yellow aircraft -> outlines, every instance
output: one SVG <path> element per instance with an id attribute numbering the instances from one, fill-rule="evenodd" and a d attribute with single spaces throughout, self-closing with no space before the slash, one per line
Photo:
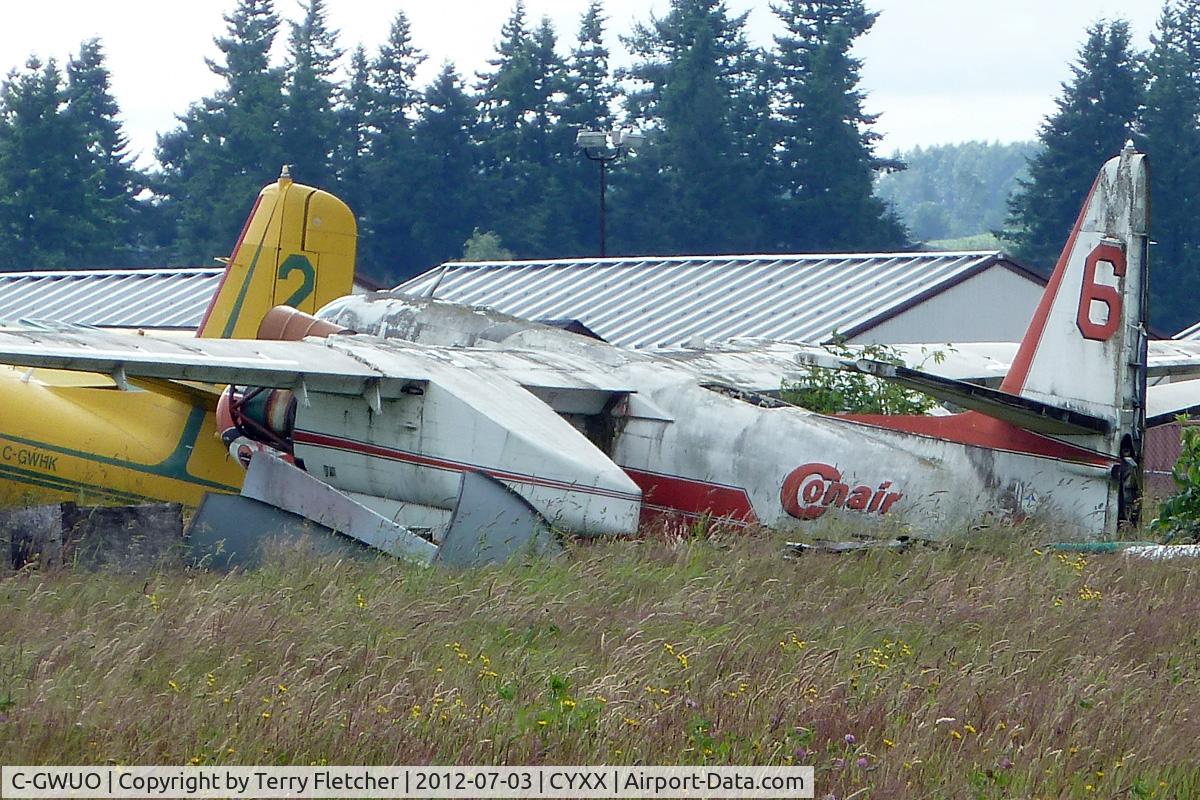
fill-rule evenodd
<path id="1" fill-rule="evenodd" d="M 238 493 L 246 471 L 230 456 L 217 431 L 214 414 L 221 387 L 177 381 L 126 378 L 121 371 L 111 375 L 0 366 L 0 508 L 63 501 L 122 504 L 159 500 L 197 506 L 205 492 Z M 331 300 L 350 293 L 355 265 L 356 224 L 350 209 L 333 195 L 292 181 L 285 170 L 278 181 L 262 189 L 234 248 L 221 284 L 208 309 L 197 336 L 208 338 L 255 338 L 261 320 L 273 306 L 284 304 L 312 313 Z"/>

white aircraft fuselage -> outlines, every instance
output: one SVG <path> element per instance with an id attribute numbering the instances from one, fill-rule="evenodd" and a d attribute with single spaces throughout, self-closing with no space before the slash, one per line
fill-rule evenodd
<path id="1" fill-rule="evenodd" d="M 716 374 L 690 366 L 689 362 L 621 348 L 484 309 L 386 293 L 339 298 L 320 312 L 321 318 L 369 335 L 443 347 L 456 364 L 475 373 L 501 372 L 547 402 L 581 430 L 643 490 L 642 522 L 668 517 L 683 522 L 705 517 L 734 523 L 810 531 L 829 523 L 867 529 L 910 530 L 923 536 L 953 535 L 971 524 L 1039 516 L 1067 522 L 1075 535 L 1094 535 L 1116 524 L 1112 457 L 1027 431 L 975 412 L 938 417 L 859 417 L 822 415 L 722 383 Z M 624 389 L 597 393 L 589 409 L 581 406 L 576 390 L 557 389 L 570 380 L 588 379 Z"/>

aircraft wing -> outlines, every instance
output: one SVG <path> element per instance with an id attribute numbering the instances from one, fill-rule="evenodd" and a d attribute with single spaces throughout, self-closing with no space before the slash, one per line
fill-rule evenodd
<path id="1" fill-rule="evenodd" d="M 394 339 L 381 340 L 374 337 L 363 337 L 367 347 L 399 351 L 418 349 L 425 354 L 451 366 L 498 373 L 523 386 L 611 392 L 628 392 L 634 390 L 624 382 L 613 379 L 612 371 L 597 365 L 572 359 L 569 355 L 540 350 L 446 347 L 414 344 Z M 351 338 L 339 346 L 349 350 L 364 347 Z"/>
<path id="2" fill-rule="evenodd" d="M 337 394 L 360 395 L 377 385 L 382 396 L 400 394 L 406 384 L 429 379 L 427 369 L 415 360 L 407 374 L 390 374 L 386 376 L 336 347 L 336 340 L 292 342 L 244 340 L 158 338 L 153 336 L 96 331 L 76 332 L 65 331 L 0 330 L 0 362 L 21 366 L 90 372 L 111 375 L 119 386 L 132 378 L 289 388 L 303 385 L 309 389 Z"/>
<path id="3" fill-rule="evenodd" d="M 1147 387 L 1146 426 L 1150 427 L 1171 422 L 1180 414 L 1191 415 L 1200 412 L 1200 380 L 1186 380 Z"/>
<path id="4" fill-rule="evenodd" d="M 1200 375 L 1200 340 L 1153 340 L 1149 342 L 1147 372 L 1149 377 Z"/>
<path id="5" fill-rule="evenodd" d="M 980 385 L 957 380 L 877 360 L 839 358 L 826 355 L 812 357 L 809 362 L 816 367 L 860 372 L 905 386 L 942 400 L 1004 420 L 1035 432 L 1056 435 L 1106 433 L 1113 427 L 1112 420 L 1002 392 Z"/>
<path id="6" fill-rule="evenodd" d="M 762 392 L 778 392 L 782 382 L 801 382 L 807 377 L 810 359 L 831 356 L 831 351 L 824 346 L 807 343 L 742 339 L 707 349 L 656 350 L 654 354 L 740 388 Z M 948 378 L 997 386 L 1007 372 L 1017 349 L 1017 343 L 995 343 L 935 344 L 900 344 L 887 346 L 907 367 Z M 858 345 L 846 345 L 846 355 L 855 355 L 862 347 Z"/>
<path id="7" fill-rule="evenodd" d="M 307 390 L 361 396 L 377 385 L 381 397 L 399 396 L 407 385 L 430 380 L 439 365 L 498 375 L 522 385 L 560 413 L 598 413 L 617 395 L 632 394 L 633 388 L 613 380 L 609 371 L 595 367 L 582 367 L 568 357 L 545 352 L 436 347 L 369 337 L 341 336 L 300 341 L 280 341 L 180 338 L 89 330 L 0 330 L 0 364 L 79 371 L 112 376 L 118 386 L 130 381 L 150 390 L 189 395 L 194 402 L 211 406 L 214 400 L 190 382 L 292 388 L 303 385 Z M 386 352 L 385 370 L 372 365 Z"/>
<path id="8" fill-rule="evenodd" d="M 745 340 L 708 349 L 651 350 L 654 356 L 693 370 L 712 379 L 746 390 L 760 392 L 778 392 L 783 381 L 794 382 L 803 380 L 808 375 L 807 368 L 798 359 L 812 355 L 829 355 L 829 351 L 820 346 L 793 342 L 749 342 Z"/>
<path id="9" fill-rule="evenodd" d="M 354 341 L 355 337 L 346 337 L 336 345 L 351 352 L 362 348 L 402 352 L 419 348 L 424 355 L 441 363 L 479 373 L 498 374 L 518 384 L 536 396 L 560 414 L 599 414 L 617 397 L 635 393 L 635 389 L 627 383 L 613 379 L 613 371 L 593 363 L 572 358 L 569 354 L 537 350 L 515 350 L 480 347 L 463 348 L 415 345 L 407 342 L 363 337 L 362 343 Z M 370 353 L 364 351 L 359 355 L 366 360 L 370 360 Z"/>
<path id="10" fill-rule="evenodd" d="M 825 346 L 796 342 L 741 339 L 701 349 L 683 349 L 654 351 L 657 356 L 685 365 L 745 389 L 763 392 L 777 391 L 784 380 L 793 381 L 802 379 L 806 373 L 797 367 L 813 355 L 823 356 L 831 353 Z M 995 387 L 1001 382 L 1016 355 L 1018 342 L 968 342 L 960 343 L 890 344 L 886 345 L 908 368 L 947 378 Z M 1147 373 L 1149 378 L 1200 376 L 1200 340 L 1153 340 L 1149 342 Z M 853 356 L 861 345 L 846 345 L 847 354 Z"/>

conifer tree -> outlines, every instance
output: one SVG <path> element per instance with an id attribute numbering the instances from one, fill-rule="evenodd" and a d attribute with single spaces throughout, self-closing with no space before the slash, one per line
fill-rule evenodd
<path id="1" fill-rule="evenodd" d="M 302 182 L 326 189 L 332 188 L 333 176 L 332 153 L 337 125 L 334 109 L 336 87 L 333 78 L 336 62 L 342 53 L 336 44 L 337 32 L 328 27 L 324 0 L 307 0 L 301 7 L 305 15 L 300 23 L 291 23 L 284 112 L 281 133 L 284 156 L 293 167 L 293 176 Z"/>
<path id="2" fill-rule="evenodd" d="M 555 218 L 561 209 L 561 184 L 553 174 L 564 148 L 552 144 L 562 116 L 557 96 L 561 93 L 564 65 L 555 50 L 557 40 L 551 23 L 544 18 L 535 31 L 528 31 L 523 0 L 519 0 L 502 30 L 495 57 L 488 62 L 493 71 L 479 75 L 479 123 L 476 134 L 480 144 L 483 190 L 492 201 L 485 209 L 484 226 L 496 231 L 520 257 L 535 257 L 553 251 L 561 225 Z"/>
<path id="3" fill-rule="evenodd" d="M 425 91 L 419 118 L 414 125 L 415 159 L 407 201 L 414 210 L 412 267 L 419 271 L 458 257 L 475 226 L 481 195 L 477 190 L 476 147 L 472 137 L 475 109 L 454 66 L 446 61 L 436 78 Z"/>
<path id="4" fill-rule="evenodd" d="M 528 75 L 531 69 L 530 58 L 531 45 L 523 0 L 516 0 L 512 12 L 501 29 L 501 37 L 494 56 L 487 62 L 492 71 L 477 74 L 478 108 L 481 135 L 493 155 L 512 151 L 516 140 L 516 132 L 524 109 L 528 104 L 526 95 L 530 81 Z"/>
<path id="5" fill-rule="evenodd" d="M 1039 132 L 1040 151 L 1029 163 L 1029 179 L 1019 181 L 1019 187 L 1009 205 L 1009 226 L 1004 236 L 1015 244 L 1014 254 L 1025 264 L 1049 272 L 1063 246 L 1100 163 L 1117 154 L 1132 136 L 1143 94 L 1142 74 L 1131 47 L 1129 23 L 1118 19 L 1110 23 L 1098 22 L 1088 28 L 1087 38 L 1072 69 L 1073 80 L 1064 84 L 1055 113 L 1046 119 Z"/>
<path id="6" fill-rule="evenodd" d="M 858 87 L 861 62 L 850 54 L 855 41 L 870 30 L 879 14 L 866 11 L 862 0 L 790 0 L 772 9 L 785 25 L 786 34 L 777 37 L 779 80 L 781 182 L 785 203 L 780 229 L 788 233 L 785 248 L 814 251 L 875 250 L 894 249 L 907 244 L 903 227 L 883 202 L 873 195 L 873 177 L 879 169 L 896 166 L 875 157 L 874 146 L 881 136 L 870 128 L 878 117 L 863 111 L 864 96 Z"/>
<path id="7" fill-rule="evenodd" d="M 754 185 L 734 118 L 741 103 L 740 94 L 752 81 L 748 72 L 753 66 L 744 32 L 746 14 L 731 17 L 723 0 L 673 0 L 665 17 L 638 25 L 625 41 L 637 60 L 621 74 L 635 83 L 625 102 L 630 120 L 646 128 L 651 141 L 614 175 L 618 205 L 614 235 L 615 249 L 683 253 L 745 252 L 756 240 L 762 222 L 743 200 L 766 188 Z"/>
<path id="8" fill-rule="evenodd" d="M 149 243 L 139 234 L 146 224 L 148 208 L 136 198 L 146 182 L 134 166 L 119 116 L 119 107 L 110 90 L 110 76 L 99 40 L 94 38 L 81 43 L 79 54 L 67 62 L 66 113 L 83 129 L 86 140 L 86 152 L 94 179 L 100 216 L 111 221 L 95 233 L 86 256 L 87 263 L 110 266 L 125 266 L 143 262 L 148 256 Z"/>
<path id="9" fill-rule="evenodd" d="M 234 10 L 226 16 L 227 34 L 214 40 L 221 55 L 220 60 L 206 59 L 207 65 L 224 83 L 216 94 L 193 105 L 180 119 L 181 126 L 159 137 L 157 156 L 163 168 L 157 191 L 165 197 L 166 210 L 178 219 L 175 259 L 183 263 L 206 264 L 215 256 L 228 255 L 247 208 L 262 186 L 276 178 L 284 161 L 279 132 L 283 112 L 282 69 L 270 66 L 270 51 L 280 23 L 271 0 L 239 0 Z"/>
<path id="10" fill-rule="evenodd" d="M 32 56 L 21 70 L 13 70 L 0 87 L 0 269 L 79 268 L 106 266 L 96 260 L 96 242 L 108 236 L 117 222 L 112 204 L 102 203 L 99 192 L 100 178 L 88 148 L 88 132 L 81 118 L 67 111 L 67 97 L 61 72 L 53 58 L 44 63 Z"/>
<path id="11" fill-rule="evenodd" d="M 1151 157 L 1151 195 L 1153 203 L 1153 237 L 1156 243 L 1152 251 L 1151 292 L 1151 322 L 1159 329 L 1170 332 L 1195 323 L 1199 315 L 1193 299 L 1200 290 L 1200 232 L 1195 225 L 1200 206 L 1197 188 L 1200 184 L 1200 53 L 1195 46 L 1200 35 L 1200 15 L 1197 3 L 1167 4 L 1159 17 L 1146 64 L 1149 79 L 1142 116 L 1140 144 Z"/>
<path id="12" fill-rule="evenodd" d="M 373 91 L 371 84 L 370 65 L 365 49 L 360 45 L 351 54 L 348 81 L 339 94 L 339 102 L 335 110 L 337 123 L 334 138 L 332 165 L 339 195 L 360 218 L 365 207 L 365 198 L 369 192 L 365 184 L 371 135 L 370 123 L 374 116 Z"/>
<path id="13" fill-rule="evenodd" d="M 421 94 L 415 83 L 416 69 L 425 58 L 413 43 L 410 22 L 401 10 L 395 16 L 387 37 L 371 67 L 371 100 L 369 114 L 368 158 L 362 171 L 367 192 L 362 196 L 362 207 L 356 210 L 362 222 L 360 229 L 360 261 L 366 273 L 390 280 L 402 278 L 415 272 L 412 231 L 415 211 L 406 199 L 412 188 L 413 147 L 412 124 Z"/>
<path id="14" fill-rule="evenodd" d="M 555 146 L 555 133 L 562 119 L 562 107 L 560 98 L 565 89 L 565 64 L 557 52 L 557 35 L 548 17 L 543 17 L 530 40 L 530 56 L 531 60 L 529 106 L 521 143 L 523 154 L 530 161 L 547 168 L 563 149 Z"/>
<path id="15" fill-rule="evenodd" d="M 606 20 L 602 0 L 591 0 L 581 20 L 576 43 L 565 63 L 564 86 L 566 97 L 563 113 L 564 122 L 573 127 L 586 126 L 596 130 L 610 129 L 614 121 L 613 105 L 617 92 L 609 65 L 610 52 L 604 41 Z"/>

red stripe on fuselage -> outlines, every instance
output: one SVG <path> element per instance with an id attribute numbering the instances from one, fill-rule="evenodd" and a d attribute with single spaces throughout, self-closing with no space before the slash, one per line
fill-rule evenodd
<path id="1" fill-rule="evenodd" d="M 643 491 L 643 521 L 667 514 L 678 513 L 691 517 L 708 516 L 727 519 L 745 524 L 756 524 L 758 520 L 745 489 L 669 475 L 622 467 L 629 476 Z"/>
<path id="2" fill-rule="evenodd" d="M 1052 438 L 1037 434 L 1005 421 L 973 411 L 944 416 L 876 415 L 846 415 L 831 418 L 929 437 L 955 443 L 1066 461 L 1079 462 L 1106 467 L 1116 463 L 1115 459 L 1100 453 L 1071 445 Z"/>

